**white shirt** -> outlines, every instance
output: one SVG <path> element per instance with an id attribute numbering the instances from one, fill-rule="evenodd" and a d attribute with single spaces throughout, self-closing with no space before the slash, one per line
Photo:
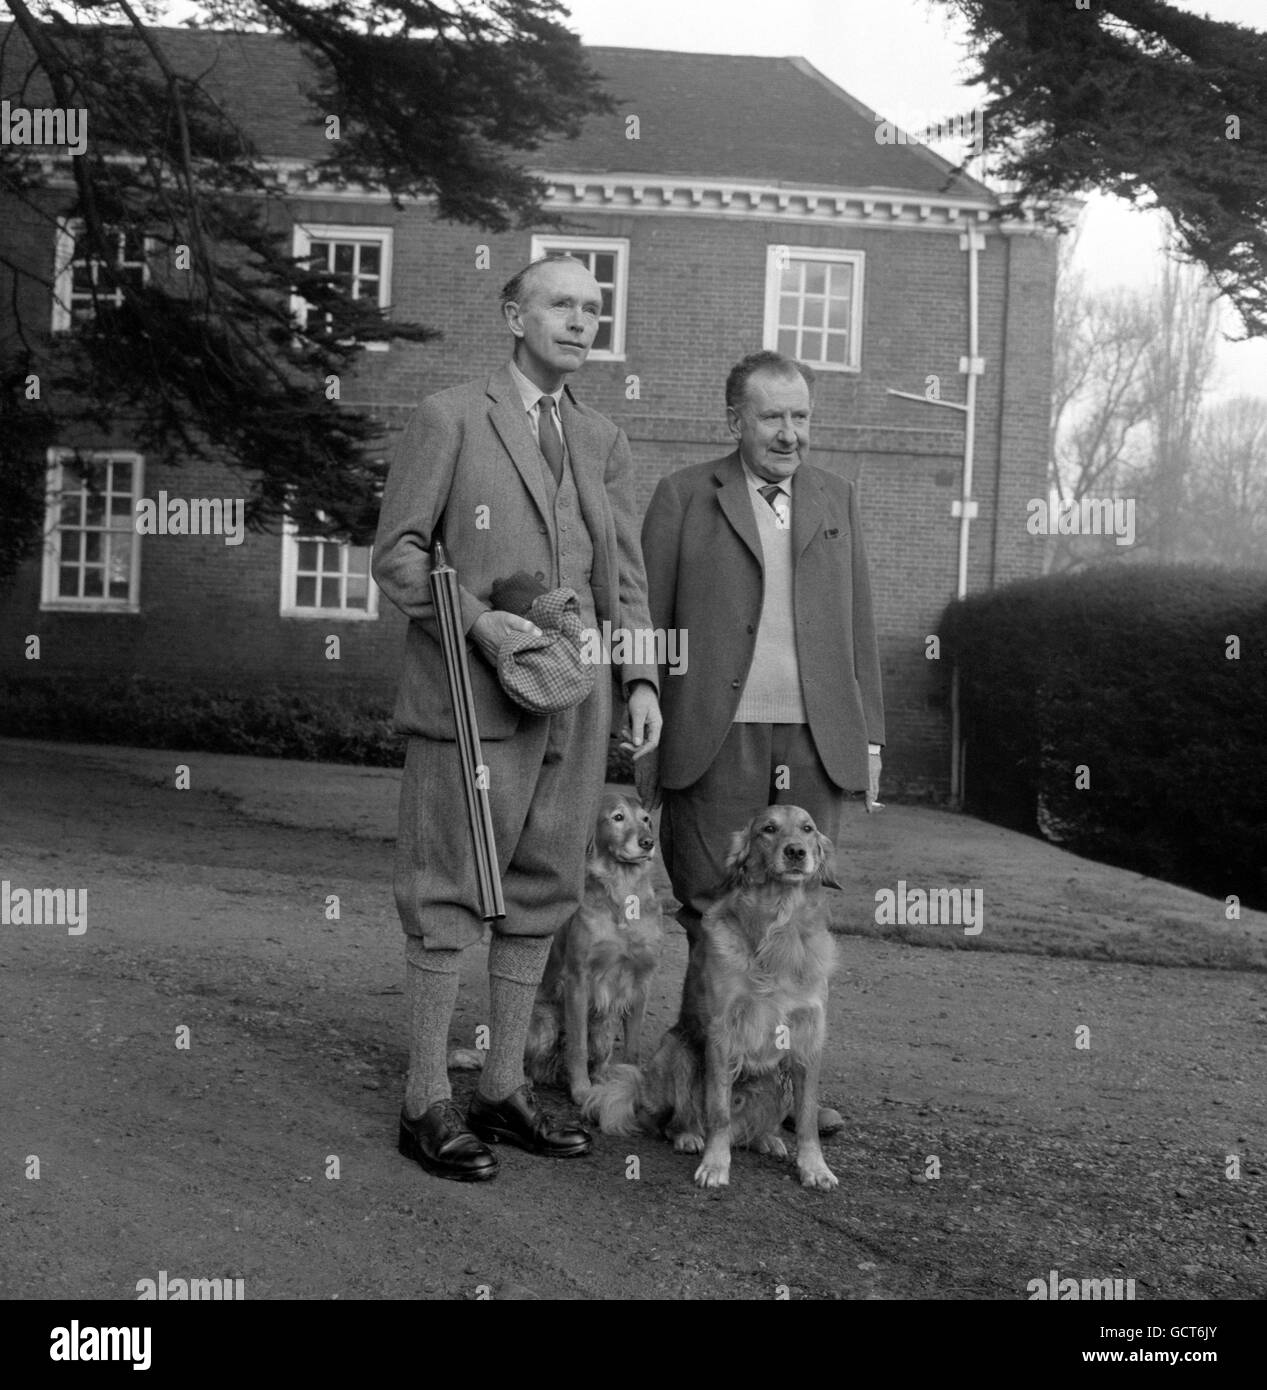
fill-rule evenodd
<path id="1" fill-rule="evenodd" d="M 788 530 L 791 524 L 791 515 L 790 478 L 775 484 L 782 490 L 773 496 L 772 502 L 777 525 L 780 530 Z M 740 455 L 740 460 L 752 494 L 754 507 L 769 508 L 771 505 L 761 493 L 760 488 L 771 485 L 768 479 L 760 478 Z"/>
<path id="2" fill-rule="evenodd" d="M 555 402 L 555 428 L 563 445 L 566 458 L 566 442 L 562 434 L 561 417 L 561 398 L 565 387 L 561 386 L 554 392 L 545 393 L 523 373 L 512 358 L 509 364 L 512 377 L 519 391 L 535 437 L 539 445 L 540 437 L 540 402 L 543 395 L 551 395 Z"/>

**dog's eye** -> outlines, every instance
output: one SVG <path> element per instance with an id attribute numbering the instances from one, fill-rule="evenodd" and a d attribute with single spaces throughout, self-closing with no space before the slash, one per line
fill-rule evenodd
<path id="1" fill-rule="evenodd" d="M 612 815 L 611 819 L 616 822 L 624 821 L 624 812 L 617 812 Z"/>
<path id="2" fill-rule="evenodd" d="M 768 823 L 763 829 L 762 833 L 769 834 L 776 833 L 777 827 L 772 823 Z"/>
<path id="3" fill-rule="evenodd" d="M 812 834 L 815 828 L 812 824 L 805 823 L 802 828 L 805 833 Z"/>

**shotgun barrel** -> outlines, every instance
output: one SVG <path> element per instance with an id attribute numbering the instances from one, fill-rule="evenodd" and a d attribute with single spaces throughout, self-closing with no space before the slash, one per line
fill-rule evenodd
<path id="1" fill-rule="evenodd" d="M 462 623 L 456 570 L 449 564 L 442 544 L 436 541 L 432 553 L 432 566 L 429 579 L 454 717 L 456 741 L 475 863 L 481 915 L 485 922 L 506 917 L 487 784 L 487 771 L 482 759 L 476 711 Z"/>

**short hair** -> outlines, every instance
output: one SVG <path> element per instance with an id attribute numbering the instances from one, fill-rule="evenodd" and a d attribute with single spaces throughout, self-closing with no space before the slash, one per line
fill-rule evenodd
<path id="1" fill-rule="evenodd" d="M 798 375 L 805 381 L 812 403 L 815 386 L 815 375 L 809 367 L 799 361 L 772 350 L 762 350 L 747 355 L 730 370 L 725 384 L 725 401 L 727 408 L 739 409 L 745 402 L 749 377 L 760 372 L 766 372 L 785 378 Z"/>
<path id="2" fill-rule="evenodd" d="M 548 254 L 532 262 L 521 269 L 505 284 L 500 293 L 500 304 L 503 311 L 509 303 L 520 303 L 530 277 L 537 268 L 554 261 L 567 259 L 576 260 L 565 253 L 556 251 Z M 583 262 L 577 261 L 577 264 L 584 266 Z"/>

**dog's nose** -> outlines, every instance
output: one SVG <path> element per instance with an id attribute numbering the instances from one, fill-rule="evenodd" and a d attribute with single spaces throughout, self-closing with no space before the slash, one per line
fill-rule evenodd
<path id="1" fill-rule="evenodd" d="M 791 845 L 786 845 L 783 851 L 785 859 L 791 862 L 799 863 L 804 861 L 806 857 L 806 851 L 803 846 Z"/>
<path id="2" fill-rule="evenodd" d="M 651 837 L 640 837 L 638 841 L 639 848 L 645 851 L 651 850 L 654 846 L 654 839 Z"/>

